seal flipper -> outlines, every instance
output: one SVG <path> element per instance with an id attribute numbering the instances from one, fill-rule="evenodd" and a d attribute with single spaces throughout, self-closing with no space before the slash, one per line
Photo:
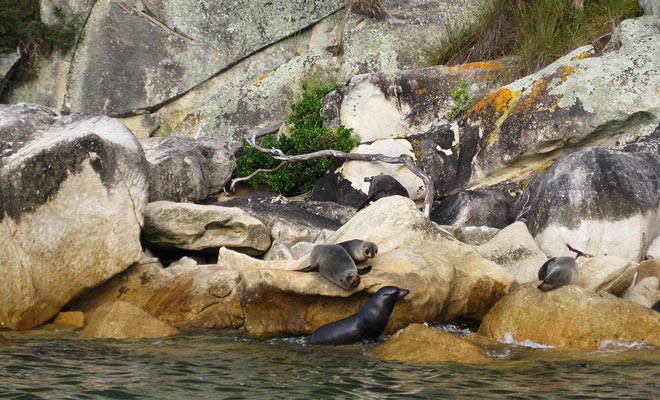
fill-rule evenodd
<path id="1" fill-rule="evenodd" d="M 312 272 L 320 270 L 318 265 L 314 266 L 311 266 L 311 265 L 302 269 L 296 270 L 293 271 L 300 272 Z"/>
<path id="2" fill-rule="evenodd" d="M 358 274 L 360 275 L 364 275 L 368 273 L 372 270 L 372 266 L 370 264 L 369 266 L 362 268 L 358 269 Z"/>

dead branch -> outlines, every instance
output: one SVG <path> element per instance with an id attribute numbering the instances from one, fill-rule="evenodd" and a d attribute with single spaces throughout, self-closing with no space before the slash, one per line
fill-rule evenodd
<path id="1" fill-rule="evenodd" d="M 414 174 L 419 177 L 423 181 L 425 188 L 425 197 L 422 211 L 425 217 L 429 220 L 432 206 L 434 189 L 432 178 L 425 171 L 418 166 L 410 156 L 403 154 L 397 157 L 389 156 L 378 153 L 373 154 L 355 153 L 347 153 L 336 150 L 324 150 L 305 154 L 293 155 L 289 156 L 285 154 L 279 149 L 275 148 L 267 149 L 259 146 L 256 142 L 256 136 L 259 130 L 246 137 L 246 140 L 249 145 L 258 151 L 272 155 L 276 159 L 288 162 L 306 161 L 326 157 L 333 157 L 346 160 L 367 161 L 378 161 L 390 164 L 403 164 Z M 234 186 L 234 180 L 233 180 L 230 187 Z"/>
<path id="2" fill-rule="evenodd" d="M 567 243 L 566 245 L 570 251 L 575 252 L 576 254 L 575 260 L 576 259 L 581 256 L 588 258 L 594 257 L 593 255 L 589 254 L 577 249 L 573 248 L 572 246 Z"/>
<path id="3" fill-rule="evenodd" d="M 270 169 L 258 169 L 249 175 L 245 177 L 241 177 L 233 179 L 230 184 L 230 191 L 233 192 L 236 184 L 240 182 L 249 180 L 258 174 L 263 172 L 266 173 L 270 172 L 274 172 L 278 170 L 285 165 L 290 163 L 291 162 L 285 160 L 280 163 L 277 167 Z"/>
<path id="4" fill-rule="evenodd" d="M 255 138 L 261 138 L 261 137 L 276 133 L 280 128 L 282 124 L 281 123 L 275 124 L 261 128 L 254 132 Z M 243 147 L 242 140 L 232 146 L 231 149 L 232 154 L 236 155 Z"/>

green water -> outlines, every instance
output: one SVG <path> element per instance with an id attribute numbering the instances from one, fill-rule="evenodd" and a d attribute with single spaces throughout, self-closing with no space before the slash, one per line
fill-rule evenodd
<path id="1" fill-rule="evenodd" d="M 660 349 L 637 347 L 625 350 L 620 347 L 588 353 L 562 353 L 555 350 L 508 345 L 488 349 L 489 354 L 494 360 L 493 365 L 469 366 L 452 363 L 420 365 L 376 360 L 370 357 L 373 346 L 358 345 L 337 347 L 310 346 L 305 337 L 259 341 L 250 340 L 238 335 L 219 335 L 213 331 L 163 340 L 110 341 L 55 337 L 8 336 L 17 346 L 0 349 L 0 398 L 25 399 L 308 399 L 344 398 L 349 399 L 502 399 L 660 399 Z"/>

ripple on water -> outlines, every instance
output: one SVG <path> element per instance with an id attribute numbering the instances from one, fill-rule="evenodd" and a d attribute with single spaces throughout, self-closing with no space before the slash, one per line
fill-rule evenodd
<path id="1" fill-rule="evenodd" d="M 579 353 L 511 346 L 493 352 L 501 356 L 493 365 L 467 366 L 451 363 L 420 365 L 376 360 L 369 357 L 372 346 L 310 346 L 304 337 L 254 341 L 239 337 L 200 335 L 184 336 L 172 340 L 112 341 L 65 339 L 14 339 L 17 346 L 0 350 L 0 398 L 23 399 L 177 399 L 181 398 L 218 399 L 275 398 L 298 399 L 320 398 L 403 399 L 451 398 L 456 399 L 493 399 L 506 398 L 529 399 L 567 398 L 580 399 L 656 398 L 660 390 L 660 355 L 656 348 Z"/>

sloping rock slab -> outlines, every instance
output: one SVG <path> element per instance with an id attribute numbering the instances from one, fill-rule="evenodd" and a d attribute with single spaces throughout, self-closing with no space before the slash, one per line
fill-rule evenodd
<path id="1" fill-rule="evenodd" d="M 492 339 L 522 342 L 527 340 L 549 346 L 569 348 L 596 349 L 613 341 L 647 343 L 660 346 L 660 319 L 656 312 L 640 305 L 624 300 L 606 293 L 597 294 L 589 290 L 573 285 L 566 286 L 549 292 L 542 292 L 532 285 L 526 285 L 498 302 L 483 320 L 478 333 Z"/>
<path id="2" fill-rule="evenodd" d="M 439 202 L 434 203 L 431 215 L 431 220 L 441 225 L 464 226 L 485 226 L 502 229 L 514 222 L 509 209 L 509 202 L 506 196 L 502 193 L 490 190 L 479 190 L 477 191 L 464 191 L 446 198 Z"/>
<path id="3" fill-rule="evenodd" d="M 96 286 L 123 270 L 141 258 L 142 252 L 139 238 L 147 196 L 146 162 L 141 147 L 130 131 L 118 122 L 106 117 L 66 117 L 44 129 L 50 118 L 50 114 L 36 111 L 37 121 L 29 123 L 9 122 L 3 126 L 33 127 L 39 130 L 12 142 L 0 155 L 0 263 L 3 267 L 3 283 L 0 287 L 0 326 L 15 329 L 28 329 L 44 322 L 56 314 L 62 306 L 88 288 Z M 9 110 L 18 109 L 15 120 L 25 118 L 25 106 L 8 106 Z M 0 131 L 0 137 L 5 137 L 4 131 Z M 6 114 L 7 107 L 0 106 Z"/>

